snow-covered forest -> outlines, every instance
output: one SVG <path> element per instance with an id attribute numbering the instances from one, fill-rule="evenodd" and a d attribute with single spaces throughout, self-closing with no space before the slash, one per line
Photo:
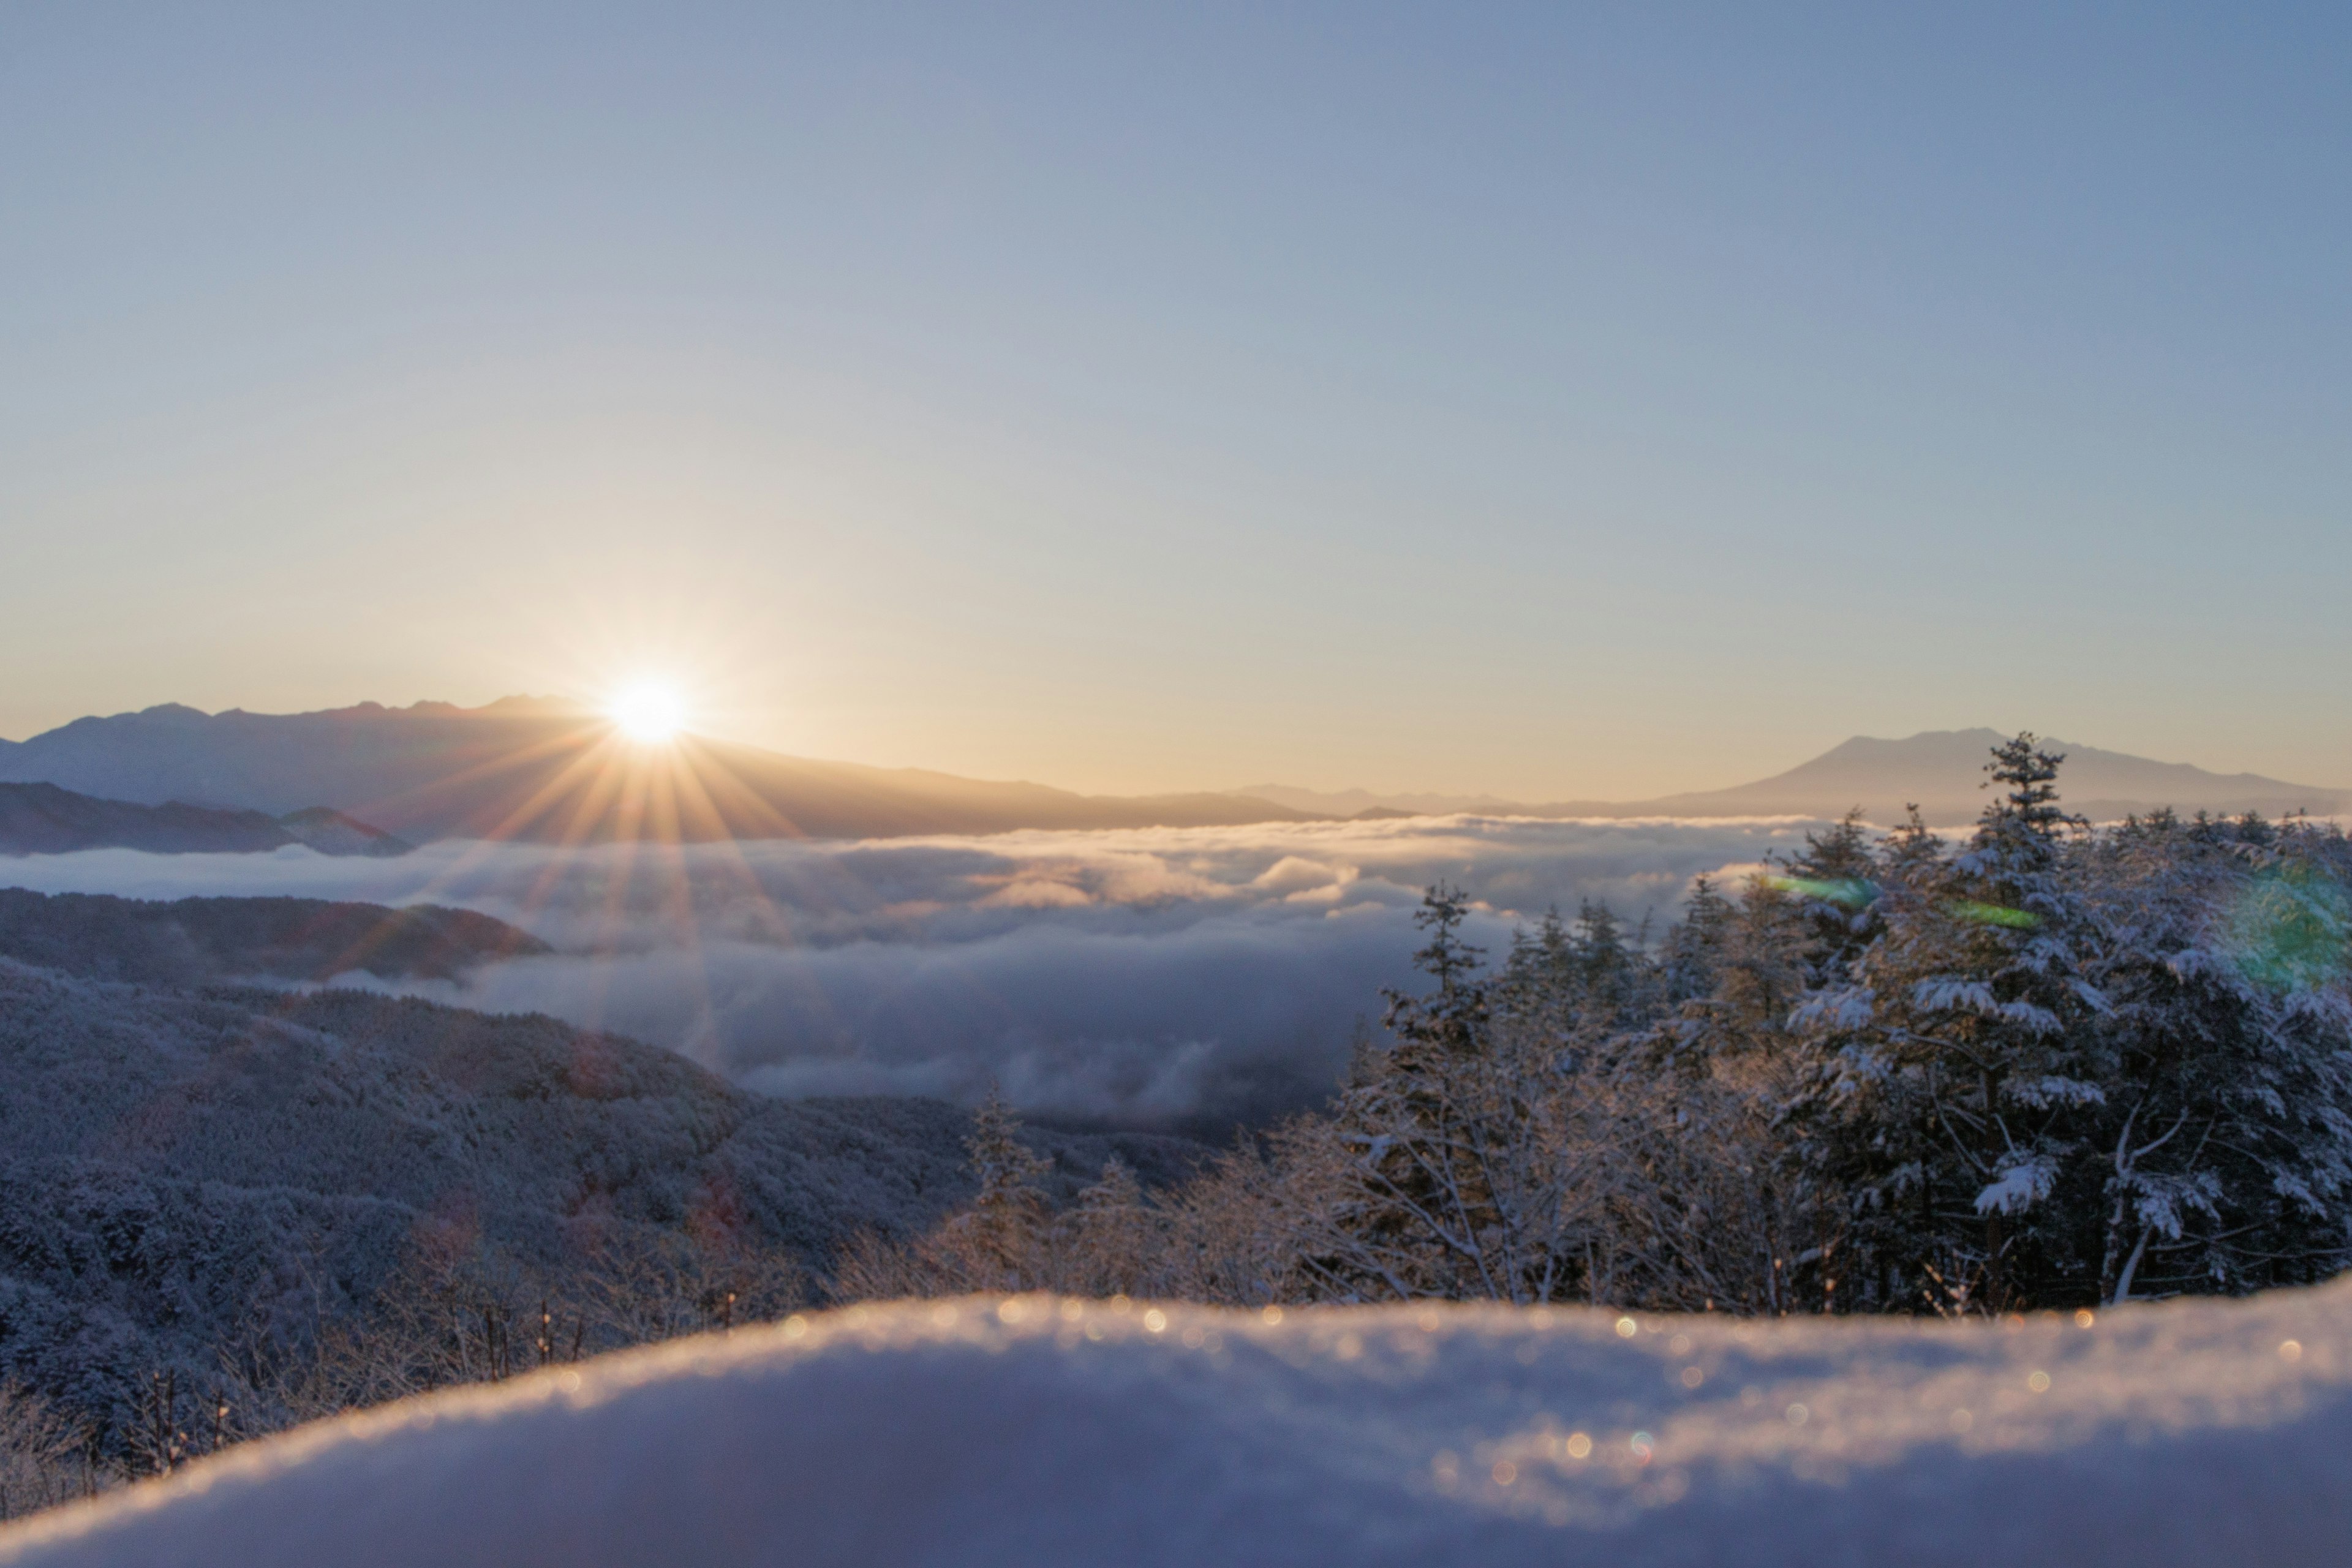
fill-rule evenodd
<path id="1" fill-rule="evenodd" d="M 1245 1133 L 1209 1159 L 1180 1140 L 1036 1132 L 993 1098 L 969 1121 L 935 1101 L 785 1102 L 742 1092 L 665 1052 L 536 1018 L 499 1018 L 346 992 L 165 991 L 4 965 L 7 1221 L 0 1235 L 0 1507 L 49 1501 L 310 1418 L 817 1305 L 1009 1290 L 1258 1309 L 1449 1300 L 1732 1315 L 2001 1316 L 2316 1281 L 2344 1268 L 2352 1214 L 2352 845 L 2331 825 L 2157 816 L 2095 829 L 2063 812 L 2057 759 L 2023 736 L 1995 752 L 1984 818 L 1965 838 L 1844 820 L 1736 887 L 1702 881 L 1664 931 L 1629 930 L 1603 905 L 1543 920 L 1495 954 L 1469 944 L 1465 896 L 1440 885 L 1423 906 L 1422 988 L 1393 994 L 1327 1109 Z M 153 921 L 152 907 L 76 903 L 77 918 Z"/>
<path id="2" fill-rule="evenodd" d="M 779 1313 L 811 1300 L 829 1261 L 854 1236 L 914 1234 L 971 1191 L 958 1108 L 928 1100 L 784 1100 L 738 1089 L 665 1049 L 530 1016 L 497 1017 L 344 990 L 301 994 L 228 985 L 188 991 L 89 979 L 0 959 L 0 1517 L 175 1467 L 184 1460 L 318 1415 Z M 1053 1194 L 1065 1198 L 1113 1153 L 1165 1182 L 1199 1152 L 1183 1141 L 1141 1134 L 1081 1135 L 1038 1130 L 1025 1134 Z M 63 900 L 72 937 L 48 957 L 110 969 L 163 924 L 153 906 Z"/>
<path id="3" fill-rule="evenodd" d="M 1024 1183 L 1024 1154 L 1000 1127 L 975 1142 L 982 1185 L 972 1205 L 914 1247 L 870 1247 L 848 1259 L 843 1279 L 867 1295 L 1041 1287 L 1237 1303 L 1454 1299 L 1745 1313 L 2000 1313 L 2312 1282 L 2343 1268 L 2352 1239 L 2352 993 L 2346 987 L 2352 847 L 2332 825 L 2155 816 L 2094 830 L 2061 809 L 2057 758 L 2023 735 L 1993 754 L 1990 801 L 1972 836 L 1950 844 L 1916 822 L 1878 837 L 1853 817 L 1810 838 L 1805 852 L 1735 889 L 1700 884 L 1679 921 L 1652 942 L 1597 906 L 1525 931 L 1494 962 L 1463 941 L 1464 899 L 1438 887 L 1423 907 L 1425 992 L 1390 996 L 1385 1039 L 1366 1040 L 1331 1110 L 1287 1121 L 1154 1203 L 1118 1169 L 1066 1212 L 1051 1215 Z"/>

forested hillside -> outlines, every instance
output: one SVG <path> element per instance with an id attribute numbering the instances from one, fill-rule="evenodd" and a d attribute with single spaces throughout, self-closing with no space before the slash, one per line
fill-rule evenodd
<path id="1" fill-rule="evenodd" d="M 530 1363 L 541 1300 L 568 1355 L 787 1308 L 853 1233 L 908 1234 L 969 1194 L 963 1112 L 918 1100 L 782 1101 L 737 1090 L 670 1052 L 532 1016 L 499 1017 L 353 993 L 180 992 L 81 980 L 0 960 L 0 1380 L 26 1384 L 94 1422 L 110 1459 L 168 1447 L 152 1405 L 167 1389 L 201 1447 L 217 1399 L 238 1432 L 403 1390 L 402 1380 L 452 1381 Z M 1066 1194 L 1116 1152 L 1164 1181 L 1177 1176 L 1192 1149 L 1173 1139 L 1028 1134 Z M 411 1336 L 363 1365 L 320 1369 L 320 1353 L 354 1349 L 341 1324 Z"/>

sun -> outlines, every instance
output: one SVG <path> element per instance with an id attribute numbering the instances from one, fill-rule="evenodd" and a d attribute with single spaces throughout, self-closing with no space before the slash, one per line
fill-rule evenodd
<path id="1" fill-rule="evenodd" d="M 623 689 L 611 702 L 607 710 L 620 731 L 631 739 L 645 744 L 660 743 L 673 739 L 681 729 L 686 716 L 683 703 L 673 688 L 655 680 L 640 680 Z"/>

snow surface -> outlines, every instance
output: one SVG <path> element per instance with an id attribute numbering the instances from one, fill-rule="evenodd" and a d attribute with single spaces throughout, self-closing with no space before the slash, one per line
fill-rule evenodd
<path id="1" fill-rule="evenodd" d="M 445 1394 L 299 1431 L 0 1533 L 0 1563 L 14 1564 L 740 1564 L 1409 1563 L 2213 1565 L 2352 1563 L 2352 1285 L 2257 1298 L 2126 1307 L 2082 1328 L 2071 1315 L 1971 1325 L 1616 1317 L 1604 1311 L 1415 1307 L 1295 1310 L 1283 1316 L 1010 1298 L 853 1309 L 544 1373 L 493 1389 Z"/>

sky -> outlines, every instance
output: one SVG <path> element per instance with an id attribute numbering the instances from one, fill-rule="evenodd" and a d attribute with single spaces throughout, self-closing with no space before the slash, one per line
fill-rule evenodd
<path id="1" fill-rule="evenodd" d="M 7 5 L 0 27 L 0 737 L 162 701 L 268 710 L 544 692 L 590 697 L 648 673 L 679 684 L 701 729 L 794 752 L 1119 792 L 1281 783 L 1624 799 L 1774 773 L 1847 737 L 1982 724 L 2306 783 L 2351 784 L 2352 556 L 2352 13 L 2318 6 L 2095 7 L 503 5 Z"/>

